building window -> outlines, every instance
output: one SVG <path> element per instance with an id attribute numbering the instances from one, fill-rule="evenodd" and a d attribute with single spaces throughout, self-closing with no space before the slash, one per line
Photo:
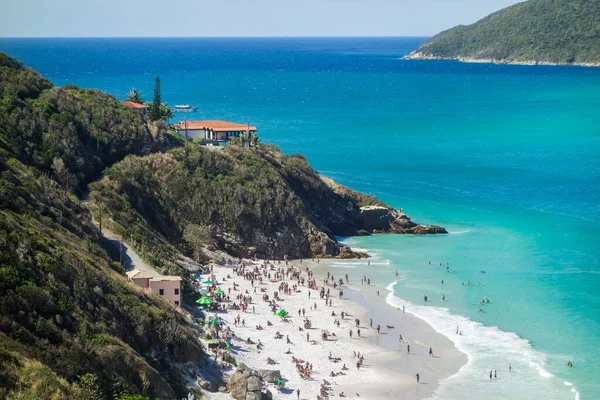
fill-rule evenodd
<path id="1" fill-rule="evenodd" d="M 161 296 L 164 295 L 164 289 L 159 289 L 159 293 Z"/>
<path id="2" fill-rule="evenodd" d="M 179 295 L 179 291 L 180 289 L 179 288 L 175 288 L 174 290 L 174 294 L 177 295 Z"/>
<path id="3" fill-rule="evenodd" d="M 178 301 L 173 302 L 175 303 L 175 305 L 179 306 L 180 302 Z"/>

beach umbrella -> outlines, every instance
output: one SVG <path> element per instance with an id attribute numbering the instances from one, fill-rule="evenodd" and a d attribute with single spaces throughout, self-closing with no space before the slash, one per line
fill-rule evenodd
<path id="1" fill-rule="evenodd" d="M 207 297 L 202 297 L 196 301 L 197 304 L 202 305 L 209 305 L 213 303 L 213 300 Z"/>
<path id="2" fill-rule="evenodd" d="M 222 289 L 221 288 L 217 288 L 214 292 L 216 294 L 222 294 L 224 293 Z"/>
<path id="3" fill-rule="evenodd" d="M 282 318 L 286 316 L 288 313 L 285 309 L 281 309 L 275 314 L 278 316 L 282 317 Z"/>
<path id="4" fill-rule="evenodd" d="M 209 346 L 214 346 L 219 344 L 220 343 L 219 340 L 215 339 L 211 339 L 206 342 Z"/>
<path id="5" fill-rule="evenodd" d="M 210 326 L 212 325 L 214 326 L 218 325 L 219 321 L 219 319 L 217 318 L 213 318 L 209 319 L 207 324 Z"/>
<path id="6" fill-rule="evenodd" d="M 213 283 L 214 282 L 208 279 L 202 282 L 202 283 L 206 285 L 212 285 Z"/>
<path id="7" fill-rule="evenodd" d="M 285 385 L 287 381 L 284 379 L 275 379 L 273 382 L 275 386 L 279 389 L 282 389 Z"/>

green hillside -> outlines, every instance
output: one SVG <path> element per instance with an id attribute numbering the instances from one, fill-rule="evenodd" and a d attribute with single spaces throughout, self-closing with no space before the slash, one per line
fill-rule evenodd
<path id="1" fill-rule="evenodd" d="M 187 392 L 186 378 L 177 365 L 201 360 L 203 353 L 196 339 L 197 333 L 175 309 L 159 298 L 143 291 L 128 283 L 119 264 L 104 243 L 87 210 L 73 192 L 85 191 L 87 183 L 100 174 L 105 167 L 131 153 L 139 154 L 171 147 L 167 138 L 152 138 L 138 114 L 126 109 L 115 99 L 103 93 L 71 87 L 60 88 L 0 52 L 0 253 L 0 399 L 112 399 L 113 395 L 125 393 L 164 397 L 184 396 Z M 180 328 L 176 337 L 164 334 L 174 326 Z"/>
<path id="2" fill-rule="evenodd" d="M 434 36 L 406 58 L 415 59 L 437 58 L 442 59 L 458 59 L 522 63 L 577 64 L 600 64 L 600 0 L 530 0 L 498 11 L 469 26 L 458 26 Z"/>

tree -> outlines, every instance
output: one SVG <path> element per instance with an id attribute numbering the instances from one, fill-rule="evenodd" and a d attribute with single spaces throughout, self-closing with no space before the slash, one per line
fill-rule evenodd
<path id="1" fill-rule="evenodd" d="M 160 79 L 158 75 L 155 80 L 154 92 L 153 95 L 153 100 L 150 106 L 148 117 L 151 121 L 157 121 L 161 119 L 161 98 Z"/>
<path id="2" fill-rule="evenodd" d="M 126 100 L 129 101 L 136 103 L 143 104 L 144 101 L 142 97 L 141 92 L 134 88 L 133 88 L 127 93 Z"/>
<path id="3" fill-rule="evenodd" d="M 240 135 L 240 140 L 243 147 L 249 147 L 250 134 L 249 131 L 246 131 Z"/>
<path id="4" fill-rule="evenodd" d="M 212 236 L 210 228 L 207 226 L 202 226 L 190 223 L 186 226 L 184 230 L 183 235 L 184 240 L 191 244 L 193 246 L 196 256 L 197 260 L 200 260 L 202 255 L 202 249 L 205 244 L 209 246 L 213 243 Z"/>
<path id="5" fill-rule="evenodd" d="M 160 111 L 161 109 L 161 120 L 165 120 L 168 124 L 170 120 L 172 117 L 173 119 L 174 114 L 172 109 L 168 107 L 169 106 L 165 103 L 164 102 L 161 106 Z"/>
<path id="6" fill-rule="evenodd" d="M 255 133 L 251 133 L 249 139 L 249 147 L 257 147 L 258 145 L 259 140 L 259 136 L 258 134 L 254 132 Z"/>

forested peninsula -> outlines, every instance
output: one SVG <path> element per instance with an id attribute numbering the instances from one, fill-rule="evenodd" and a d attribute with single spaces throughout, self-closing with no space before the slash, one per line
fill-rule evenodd
<path id="1" fill-rule="evenodd" d="M 417 49 L 403 58 L 424 60 L 433 59 L 450 59 L 468 62 L 480 62 L 533 65 L 561 65 L 600 66 L 600 0 L 529 0 L 498 11 L 469 26 L 460 25 L 440 33 L 429 39 Z"/>

